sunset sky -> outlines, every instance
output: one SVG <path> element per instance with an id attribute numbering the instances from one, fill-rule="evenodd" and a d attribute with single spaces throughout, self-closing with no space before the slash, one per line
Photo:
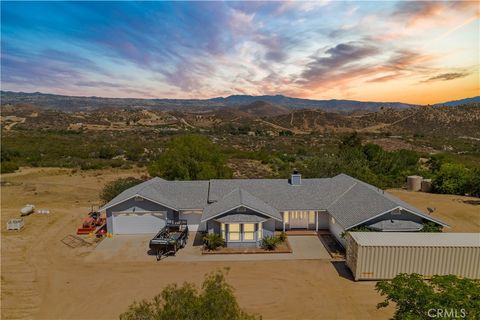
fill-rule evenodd
<path id="1" fill-rule="evenodd" d="M 479 95 L 479 29 L 479 2 L 406 2 L 402 1 L 362 2 L 321 1 L 312 2 L 76 2 L 1 2 L 1 90 L 32 92 L 36 91 L 61 94 L 89 96 L 156 98 L 206 98 L 236 94 L 265 95 L 276 94 L 315 99 L 350 99 L 368 101 L 396 101 L 425 104 L 451 100 Z"/>

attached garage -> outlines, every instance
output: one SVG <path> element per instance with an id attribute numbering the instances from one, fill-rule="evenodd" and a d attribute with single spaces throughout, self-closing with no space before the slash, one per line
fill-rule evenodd
<path id="1" fill-rule="evenodd" d="M 113 229 L 115 234 L 142 234 L 155 233 L 165 226 L 167 211 L 161 212 L 134 212 L 136 213 L 128 212 L 113 212 L 112 218 L 113 224 Z"/>
<path id="2" fill-rule="evenodd" d="M 174 210 L 155 202 L 139 197 L 134 197 L 114 205 L 106 209 L 107 221 L 107 231 L 116 234 L 140 234 L 157 233 L 166 223 L 166 219 L 178 219 L 178 214 Z"/>

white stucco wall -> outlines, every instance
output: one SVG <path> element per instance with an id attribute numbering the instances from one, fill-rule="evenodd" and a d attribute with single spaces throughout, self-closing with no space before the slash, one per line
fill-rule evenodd
<path id="1" fill-rule="evenodd" d="M 337 240 L 345 247 L 346 247 L 346 241 L 341 236 L 342 232 L 344 232 L 344 230 L 335 220 L 331 215 L 329 218 L 329 231 L 330 231 L 332 235 L 334 235 Z"/>

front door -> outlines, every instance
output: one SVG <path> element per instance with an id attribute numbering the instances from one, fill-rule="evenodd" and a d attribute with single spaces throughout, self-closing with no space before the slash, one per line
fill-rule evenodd
<path id="1" fill-rule="evenodd" d="M 291 210 L 289 219 L 290 223 L 290 228 L 293 229 L 307 229 L 308 227 L 308 211 L 292 211 Z"/>

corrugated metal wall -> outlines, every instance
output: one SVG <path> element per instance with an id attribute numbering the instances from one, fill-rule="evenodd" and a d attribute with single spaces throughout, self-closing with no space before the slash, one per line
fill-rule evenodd
<path id="1" fill-rule="evenodd" d="M 430 247 L 408 246 L 403 247 L 395 246 L 360 246 L 349 236 L 346 256 L 347 262 L 347 266 L 352 270 L 355 280 L 370 280 L 391 279 L 400 273 L 418 273 L 429 279 L 432 275 L 444 275 L 453 274 L 458 276 L 476 279 L 480 279 L 480 247 Z"/>

